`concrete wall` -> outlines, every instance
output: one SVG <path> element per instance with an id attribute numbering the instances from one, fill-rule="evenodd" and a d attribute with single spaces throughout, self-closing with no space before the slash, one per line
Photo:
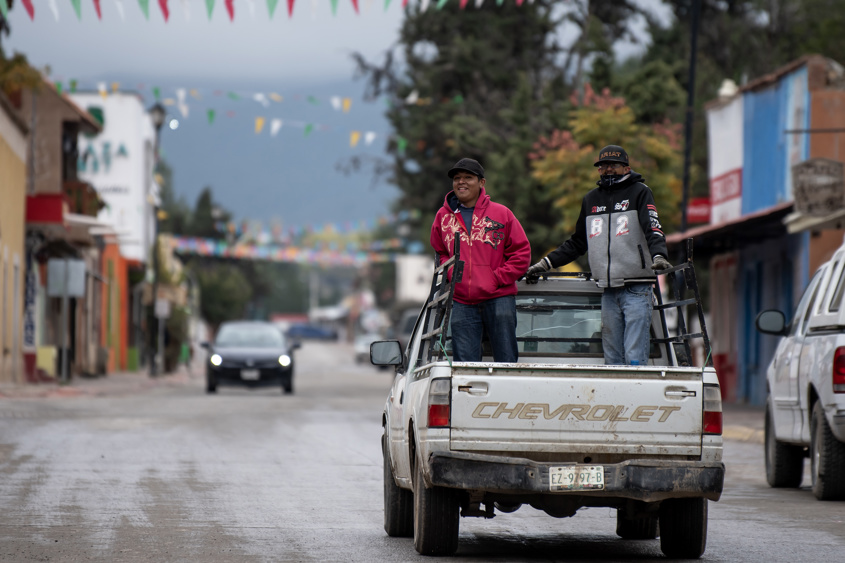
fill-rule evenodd
<path id="1" fill-rule="evenodd" d="M 22 381 L 23 359 L 21 350 L 22 334 L 22 313 L 25 259 L 25 232 L 24 221 L 25 213 L 27 138 L 6 108 L 0 106 L 0 380 L 5 382 Z"/>

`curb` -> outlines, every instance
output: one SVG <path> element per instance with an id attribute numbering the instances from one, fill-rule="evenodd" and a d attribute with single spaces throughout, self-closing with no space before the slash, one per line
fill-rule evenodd
<path id="1" fill-rule="evenodd" d="M 755 443 L 760 445 L 764 444 L 765 435 L 764 430 L 752 428 L 751 427 L 730 425 L 723 428 L 722 436 L 724 440 Z"/>

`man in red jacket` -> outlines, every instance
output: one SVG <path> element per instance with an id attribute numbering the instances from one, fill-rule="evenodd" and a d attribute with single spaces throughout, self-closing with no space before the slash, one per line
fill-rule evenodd
<path id="1" fill-rule="evenodd" d="M 515 306 L 516 282 L 525 272 L 530 262 L 530 244 L 521 225 L 508 208 L 492 201 L 485 191 L 484 169 L 478 161 L 463 157 L 446 174 L 452 179 L 452 191 L 447 194 L 443 205 L 437 213 L 431 231 L 431 244 L 442 263 L 453 254 L 455 236 L 460 237 L 460 258 L 465 262 L 462 281 L 455 286 L 451 323 L 453 357 L 455 361 L 482 361 L 482 335 L 487 332 L 495 362 L 516 362 L 518 358 L 516 335 L 516 310 Z"/>

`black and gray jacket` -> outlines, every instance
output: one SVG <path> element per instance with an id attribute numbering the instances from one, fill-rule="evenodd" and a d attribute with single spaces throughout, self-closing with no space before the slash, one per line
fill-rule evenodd
<path id="1" fill-rule="evenodd" d="M 656 277 L 651 268 L 653 257 L 657 255 L 667 256 L 667 247 L 652 193 L 639 173 L 631 172 L 625 179 L 610 187 L 600 186 L 587 193 L 583 199 L 575 231 L 571 237 L 546 257 L 553 267 L 563 266 L 589 250 L 589 262 L 593 278 L 597 280 L 599 287 L 621 287 L 627 283 L 654 282 Z"/>

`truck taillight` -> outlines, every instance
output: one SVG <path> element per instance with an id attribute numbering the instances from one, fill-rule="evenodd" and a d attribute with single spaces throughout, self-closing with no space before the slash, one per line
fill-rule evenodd
<path id="1" fill-rule="evenodd" d="M 450 423 L 450 395 L 451 383 L 449 379 L 435 379 L 431 381 L 429 392 L 428 417 L 428 427 L 448 427 Z"/>
<path id="2" fill-rule="evenodd" d="M 703 390 L 703 434 L 722 435 L 722 413 L 720 389 L 718 385 L 713 385 L 705 384 Z"/>
<path id="3" fill-rule="evenodd" d="M 833 365 L 832 384 L 834 393 L 845 393 L 845 347 L 840 347 L 835 350 L 833 360 Z"/>

